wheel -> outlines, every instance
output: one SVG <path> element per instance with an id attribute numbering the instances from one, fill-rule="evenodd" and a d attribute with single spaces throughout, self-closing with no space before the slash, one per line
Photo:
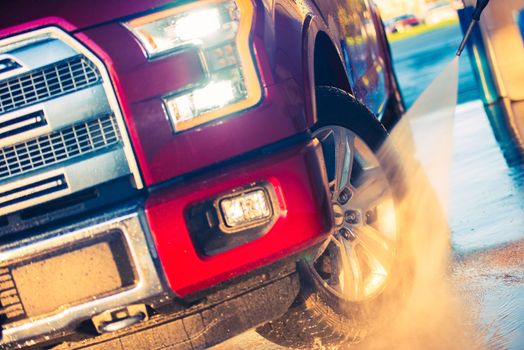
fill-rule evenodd
<path id="1" fill-rule="evenodd" d="M 385 322 L 392 313 L 389 301 L 399 298 L 402 291 L 403 277 L 395 275 L 396 267 L 400 262 L 398 251 L 401 247 L 400 224 L 398 218 L 396 191 L 377 155 L 380 146 L 388 134 L 368 109 L 348 94 L 335 88 L 322 87 L 317 90 L 317 101 L 320 124 L 313 134 L 322 144 L 331 195 L 332 210 L 336 229 L 311 261 L 304 261 L 299 264 L 302 280 L 301 293 L 289 311 L 281 318 L 259 327 L 257 331 L 271 341 L 287 347 L 311 348 L 351 341 L 356 342 Z"/>

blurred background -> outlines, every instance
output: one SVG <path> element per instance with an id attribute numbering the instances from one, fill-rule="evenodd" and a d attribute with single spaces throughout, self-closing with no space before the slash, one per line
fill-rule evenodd
<path id="1" fill-rule="evenodd" d="M 462 33 L 457 12 L 465 7 L 462 1 L 448 0 L 375 0 L 379 7 L 390 42 L 395 63 L 395 67 L 407 107 L 411 106 L 420 94 L 453 58 L 462 38 Z M 480 95 L 468 55 L 466 53 L 460 63 L 460 70 L 459 103 L 480 99 Z"/>

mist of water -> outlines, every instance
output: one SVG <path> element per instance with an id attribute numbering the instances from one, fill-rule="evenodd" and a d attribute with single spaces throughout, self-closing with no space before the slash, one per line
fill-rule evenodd
<path id="1" fill-rule="evenodd" d="M 470 315 L 461 298 L 453 289 L 449 281 L 450 253 L 450 231 L 447 218 L 452 153 L 453 129 L 458 87 L 458 59 L 454 59 L 418 99 L 402 120 L 393 130 L 389 139 L 379 152 L 381 161 L 390 174 L 394 186 L 404 188 L 398 206 L 401 235 L 405 242 L 399 258 L 403 263 L 395 273 L 404 276 L 412 276 L 409 282 L 403 284 L 402 298 L 392 298 L 385 303 L 383 314 L 395 314 L 394 321 L 355 347 L 365 349 L 480 349 L 483 345 L 476 338 Z M 400 170 L 398 166 L 399 159 L 401 164 Z"/>
<path id="2" fill-rule="evenodd" d="M 393 186 L 400 189 L 399 200 L 397 207 L 404 249 L 399 252 L 398 260 L 402 262 L 394 274 L 398 276 L 409 276 L 408 282 L 396 284 L 399 289 L 382 304 L 380 311 L 388 321 L 359 343 L 342 344 L 341 349 L 375 350 L 388 349 L 417 350 L 478 350 L 486 348 L 481 335 L 477 335 L 476 319 L 472 307 L 454 287 L 451 280 L 451 257 L 450 230 L 447 218 L 453 143 L 453 130 L 458 89 L 458 59 L 454 59 L 428 87 L 394 129 L 379 153 L 380 162 L 385 167 Z M 224 344 L 223 348 L 246 349 L 284 349 L 264 342 L 257 337 L 250 337 L 245 344 L 232 346 Z M 319 349 L 336 349 L 340 348 L 318 344 Z"/>

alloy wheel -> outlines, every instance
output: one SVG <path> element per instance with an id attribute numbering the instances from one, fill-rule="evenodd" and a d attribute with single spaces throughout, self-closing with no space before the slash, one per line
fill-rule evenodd
<path id="1" fill-rule="evenodd" d="M 385 173 L 373 151 L 360 137 L 350 130 L 339 126 L 327 126 L 316 131 L 314 135 L 322 144 L 330 188 L 333 214 L 336 227 L 334 233 L 318 253 L 311 265 L 312 276 L 323 285 L 329 292 L 346 301 L 359 302 L 370 299 L 380 294 L 385 288 L 394 263 L 398 239 L 395 204 L 392 189 Z"/>

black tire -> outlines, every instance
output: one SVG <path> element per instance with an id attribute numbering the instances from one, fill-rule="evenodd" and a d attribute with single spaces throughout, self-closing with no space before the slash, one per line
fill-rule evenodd
<path id="1" fill-rule="evenodd" d="M 357 342 L 389 320 L 391 315 L 395 313 L 391 305 L 400 305 L 400 303 L 391 303 L 391 300 L 399 300 L 406 288 L 409 279 L 403 274 L 392 273 L 388 278 L 387 287 L 378 295 L 364 302 L 352 302 L 341 299 L 329 291 L 316 279 L 312 277 L 311 264 L 300 262 L 299 267 L 301 274 L 301 292 L 288 312 L 281 318 L 268 323 L 258 328 L 257 332 L 267 339 L 275 343 L 286 347 L 311 349 L 320 348 L 327 345 L 332 346 L 349 342 Z M 328 125 L 342 126 L 352 131 L 368 144 L 373 151 L 377 153 L 387 136 L 386 130 L 367 108 L 346 92 L 332 87 L 318 87 L 317 92 L 317 105 L 320 122 L 318 128 Z M 397 260 L 394 266 L 410 262 Z"/>

